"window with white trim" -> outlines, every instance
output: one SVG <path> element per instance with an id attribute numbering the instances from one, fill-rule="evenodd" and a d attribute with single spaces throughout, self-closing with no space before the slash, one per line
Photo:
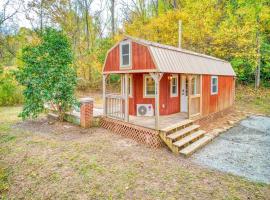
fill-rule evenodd
<path id="1" fill-rule="evenodd" d="M 171 87 L 170 92 L 170 96 L 173 97 L 177 97 L 178 95 L 178 75 L 172 75 L 170 85 L 171 86 L 170 89 Z"/>
<path id="2" fill-rule="evenodd" d="M 211 76 L 211 94 L 213 95 L 218 93 L 218 77 L 216 76 Z"/>
<path id="3" fill-rule="evenodd" d="M 133 95 L 133 88 L 132 84 L 133 86 L 132 82 L 133 83 L 132 79 L 132 75 L 129 75 L 128 78 L 128 91 L 129 97 L 132 97 Z M 123 75 L 121 78 L 121 91 L 122 95 L 125 95 L 125 78 Z"/>
<path id="4" fill-rule="evenodd" d="M 131 63 L 131 43 L 129 42 L 121 42 L 120 45 L 120 67 L 123 68 L 130 67 Z"/>
<path id="5" fill-rule="evenodd" d="M 153 78 L 149 75 L 144 75 L 144 82 L 143 80 L 144 88 L 144 97 L 154 97 L 155 95 L 155 82 Z"/>

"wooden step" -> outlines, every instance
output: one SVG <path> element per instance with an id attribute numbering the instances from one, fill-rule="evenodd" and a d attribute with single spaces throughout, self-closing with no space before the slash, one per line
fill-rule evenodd
<path id="1" fill-rule="evenodd" d="M 203 136 L 203 137 L 191 144 L 181 150 L 180 149 L 180 154 L 184 155 L 185 156 L 189 156 L 197 150 L 209 143 L 209 142 L 215 137 L 207 134 Z"/>
<path id="2" fill-rule="evenodd" d="M 193 125 L 189 126 L 183 129 L 169 135 L 167 137 L 173 140 L 177 140 L 175 139 L 180 138 L 184 136 L 193 131 L 194 131 L 200 127 L 199 125 Z"/>
<path id="3" fill-rule="evenodd" d="M 174 145 L 180 148 L 184 146 L 194 140 L 200 137 L 205 134 L 205 131 L 201 130 L 199 130 L 195 132 L 190 135 L 189 135 L 185 137 L 180 140 L 173 143 Z"/>
<path id="4" fill-rule="evenodd" d="M 161 129 L 161 131 L 165 132 L 169 132 L 175 129 L 185 126 L 189 125 L 193 123 L 193 120 L 186 119 L 188 120 L 185 120 L 171 126 L 169 126 L 165 128 Z"/>

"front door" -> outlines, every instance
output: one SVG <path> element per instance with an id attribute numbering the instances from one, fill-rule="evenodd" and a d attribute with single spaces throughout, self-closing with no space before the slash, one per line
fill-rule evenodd
<path id="1" fill-rule="evenodd" d="M 188 84 L 188 80 L 186 76 L 182 75 L 181 76 L 181 112 L 187 112 L 188 102 L 188 88 L 187 90 Z"/>

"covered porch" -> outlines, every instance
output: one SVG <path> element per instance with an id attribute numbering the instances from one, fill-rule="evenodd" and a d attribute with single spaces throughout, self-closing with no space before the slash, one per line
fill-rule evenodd
<path id="1" fill-rule="evenodd" d="M 178 123 L 187 119 L 192 119 L 200 117 L 202 112 L 201 83 L 201 75 L 181 74 L 173 74 L 179 77 L 179 92 L 178 90 L 179 99 L 178 101 L 179 111 L 172 114 L 160 114 L 161 107 L 165 106 L 160 103 L 161 95 L 167 95 L 162 92 L 161 88 L 164 88 L 164 85 L 161 85 L 161 79 L 164 78 L 168 79 L 172 76 L 167 74 L 164 76 L 165 73 L 150 72 L 145 74 L 150 75 L 154 81 L 155 91 L 152 98 L 153 102 L 153 110 L 154 108 L 153 116 L 138 116 L 136 112 L 136 114 L 130 114 L 130 109 L 135 109 L 130 107 L 130 101 L 136 104 L 138 103 L 131 99 L 129 92 L 134 89 L 130 89 L 130 76 L 134 76 L 134 73 L 121 73 L 121 92 L 115 93 L 111 93 L 107 91 L 107 81 L 110 74 L 103 74 L 103 106 L 104 110 L 103 115 L 106 117 L 115 119 L 139 126 L 156 130 L 160 130 Z M 186 109 L 179 108 L 183 106 L 184 99 L 186 102 Z M 138 92 L 143 92 L 141 88 L 141 91 L 135 91 Z M 171 83 L 171 80 L 167 81 Z M 165 84 L 165 89 L 167 86 Z M 149 99 L 146 100 L 149 102 Z"/>

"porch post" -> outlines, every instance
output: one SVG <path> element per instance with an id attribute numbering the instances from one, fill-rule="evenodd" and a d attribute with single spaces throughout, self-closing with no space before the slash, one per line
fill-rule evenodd
<path id="1" fill-rule="evenodd" d="M 155 95 L 155 114 L 156 112 L 155 117 L 155 129 L 158 130 L 159 130 L 159 114 L 160 116 L 159 109 L 159 95 L 160 97 L 159 93 L 160 95 L 159 86 L 159 80 L 157 75 L 157 80 L 155 82 L 155 86 L 156 90 Z"/>
<path id="2" fill-rule="evenodd" d="M 155 129 L 158 130 L 159 130 L 159 115 L 160 117 L 159 108 L 160 90 L 160 84 L 159 84 L 161 79 L 163 75 L 163 73 L 150 73 L 151 77 L 154 79 L 155 83 Z"/>
<path id="3" fill-rule="evenodd" d="M 107 114 L 107 110 L 106 95 L 106 82 L 107 74 L 103 74 L 103 115 L 106 116 Z"/>
<path id="4" fill-rule="evenodd" d="M 202 75 L 200 75 L 200 113 L 201 117 L 203 113 L 202 112 L 202 91 L 203 93 L 202 89 L 203 91 L 202 84 Z"/>
<path id="5" fill-rule="evenodd" d="M 192 76 L 191 75 L 187 75 L 188 81 L 188 119 L 192 118 L 191 117 L 191 96 L 190 98 L 191 94 L 191 82 Z"/>
<path id="6" fill-rule="evenodd" d="M 124 92 L 125 96 L 125 121 L 128 122 L 129 120 L 129 99 L 128 84 L 128 74 L 126 73 L 124 77 L 125 79 L 125 94 Z"/>

